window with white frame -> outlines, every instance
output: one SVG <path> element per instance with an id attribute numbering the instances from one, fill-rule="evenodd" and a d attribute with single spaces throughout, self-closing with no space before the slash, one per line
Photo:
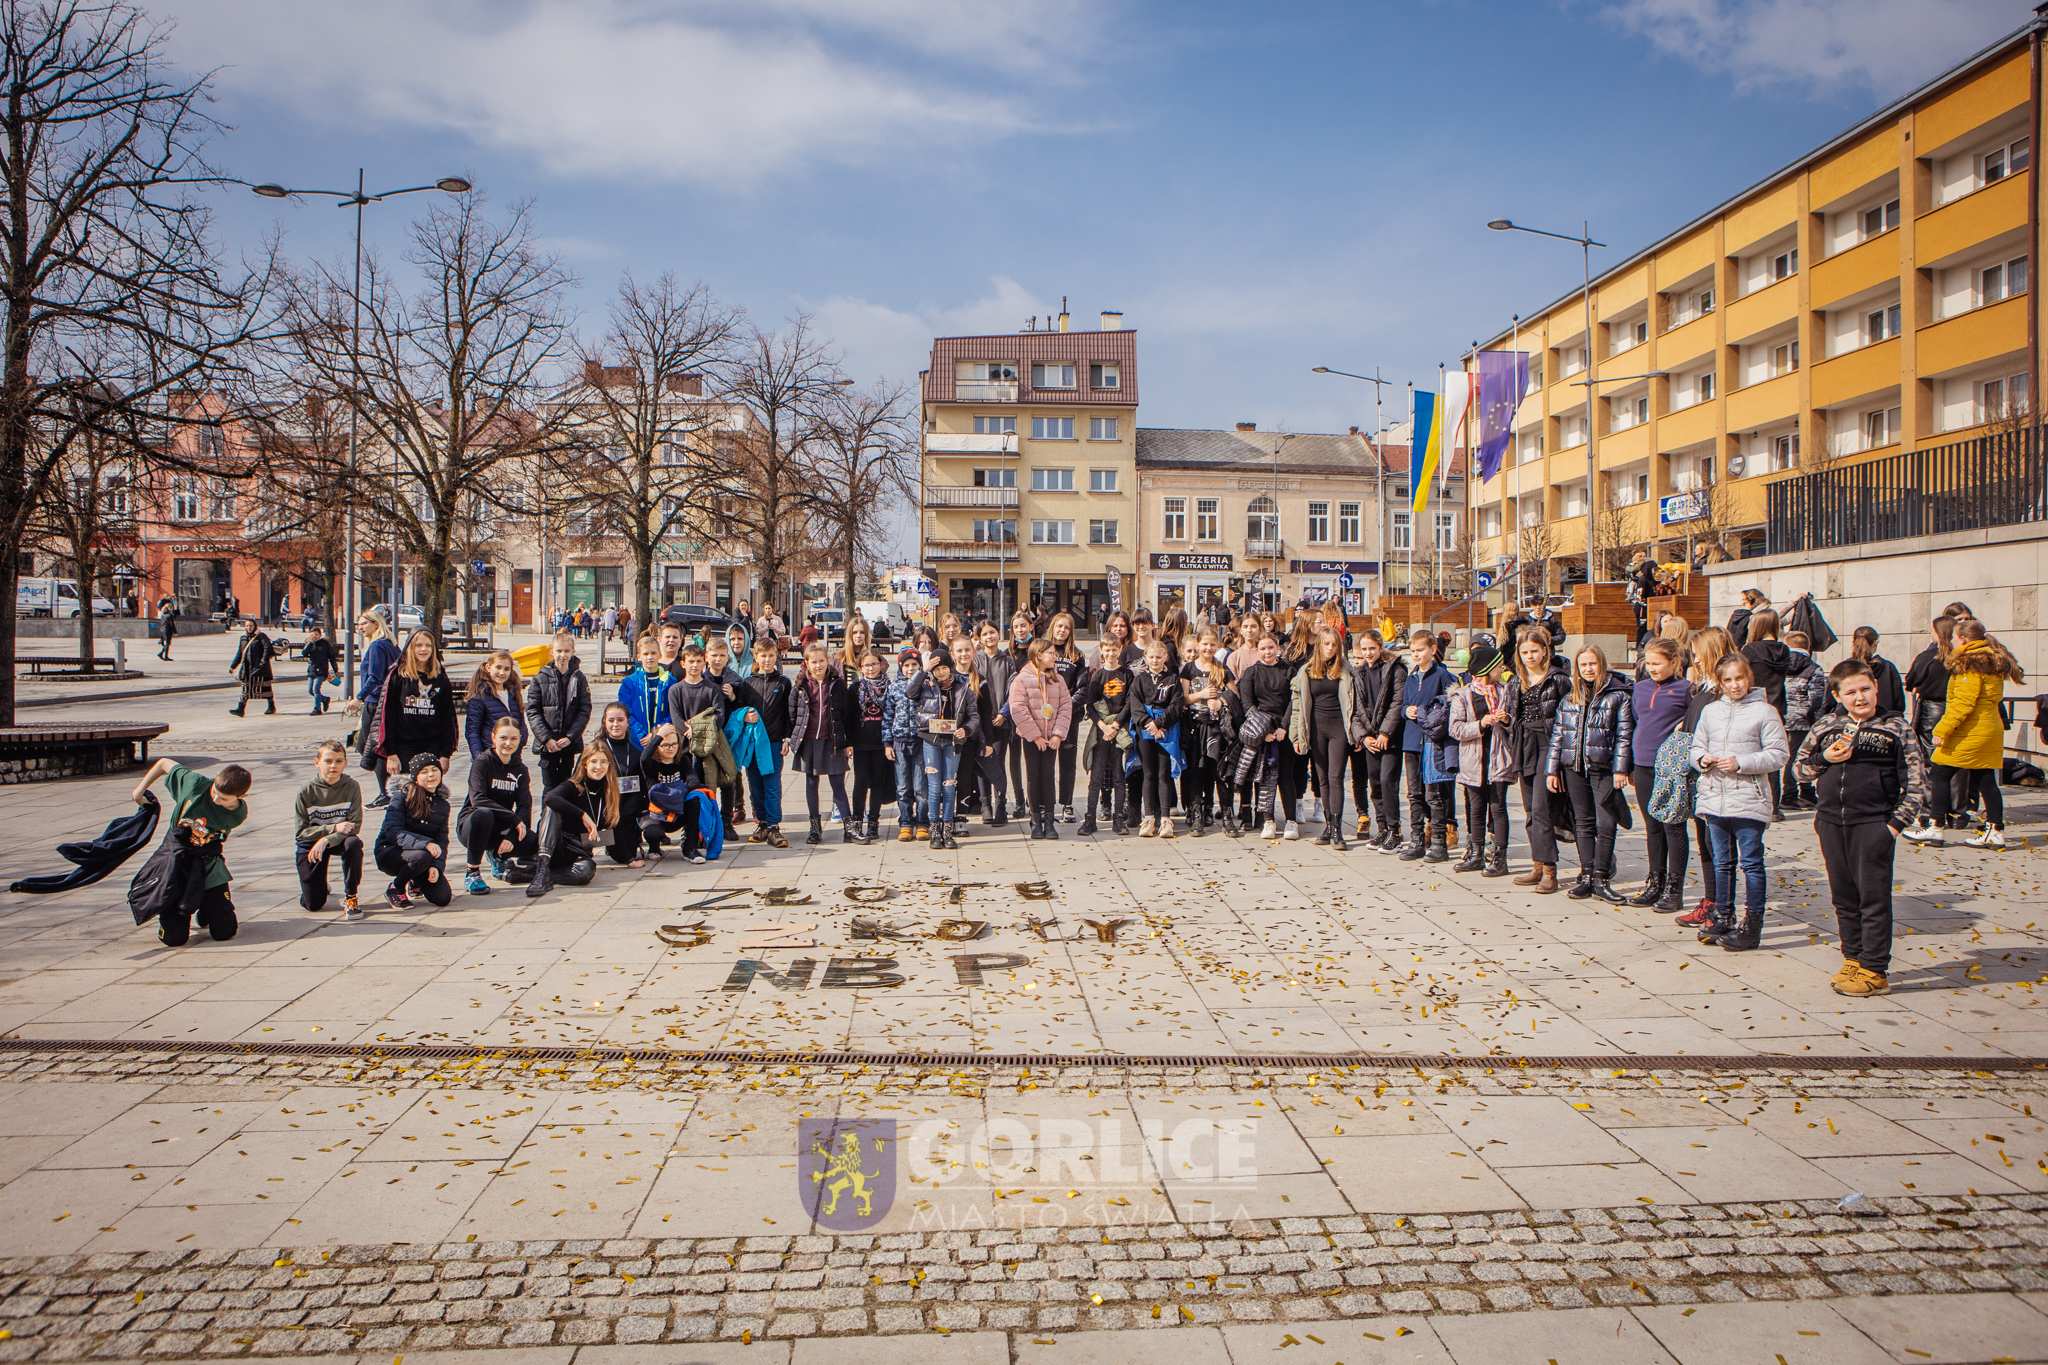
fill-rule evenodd
<path id="1" fill-rule="evenodd" d="M 1565 416 L 1560 419 L 1560 449 L 1571 449 L 1587 443 L 1586 423 L 1583 414 Z"/>
<path id="2" fill-rule="evenodd" d="M 1220 500 L 1212 498 L 1196 499 L 1196 540 L 1213 542 L 1221 539 L 1220 522 Z"/>
<path id="3" fill-rule="evenodd" d="M 1589 364 L 1589 352 L 1586 346 L 1559 348 L 1559 378 L 1567 378 L 1583 372 Z"/>
<path id="4" fill-rule="evenodd" d="M 978 415 L 973 418 L 973 433 L 979 435 L 998 434 L 1015 434 L 1017 419 L 1013 416 L 987 415 Z"/>
<path id="5" fill-rule="evenodd" d="M 1031 543 L 1043 545 L 1070 545 L 1074 543 L 1074 522 L 1070 520 L 1032 520 L 1031 525 Z"/>
<path id="6" fill-rule="evenodd" d="M 1893 303 L 1887 306 L 1865 312 L 1863 320 L 1863 341 L 1866 346 L 1899 336 L 1901 327 L 1901 304 Z"/>
<path id="7" fill-rule="evenodd" d="M 1120 390 L 1120 367 L 1117 363 L 1102 362 L 1090 364 L 1090 387 L 1097 390 Z"/>
<path id="8" fill-rule="evenodd" d="M 1015 519 L 976 519 L 973 524 L 973 538 L 978 543 L 1015 542 L 1017 535 L 1017 527 Z"/>
<path id="9" fill-rule="evenodd" d="M 1531 358 L 1530 365 L 1530 393 L 1533 394 L 1541 390 L 1544 385 L 1543 374 L 1543 363 L 1540 354 Z"/>
<path id="10" fill-rule="evenodd" d="M 1896 443 L 1901 439 L 1901 409 L 1898 405 L 1869 411 L 1862 414 L 1861 429 L 1865 449 L 1872 449 Z"/>
<path id="11" fill-rule="evenodd" d="M 1413 550 L 1412 513 L 1403 511 L 1392 513 L 1392 549 L 1402 551 Z"/>
<path id="12" fill-rule="evenodd" d="M 2008 376 L 1992 379 L 1980 383 L 1977 422 L 1988 422 L 2029 412 L 2029 379 L 2025 371 Z"/>
<path id="13" fill-rule="evenodd" d="M 1017 484 L 1017 471 L 1015 467 L 976 469 L 972 471 L 972 485 L 976 487 L 1003 488 L 1015 488 Z"/>
<path id="14" fill-rule="evenodd" d="M 1982 184 L 1988 185 L 2025 170 L 2030 163 L 2030 138 L 2022 137 L 2011 142 L 2002 144 L 1982 154 L 1979 159 L 1979 177 Z"/>
<path id="15" fill-rule="evenodd" d="M 216 479 L 211 482 L 209 489 L 207 521 L 226 522 L 235 520 L 237 503 L 235 485 L 226 479 Z"/>
<path id="16" fill-rule="evenodd" d="M 1162 540 L 1178 541 L 1187 539 L 1187 499 L 1183 497 L 1165 497 L 1162 503 Z"/>
<path id="17" fill-rule="evenodd" d="M 1771 259 L 1769 269 L 1771 282 L 1785 280 L 1798 272 L 1799 253 L 1795 247 L 1786 251 L 1774 254 Z"/>
<path id="18" fill-rule="evenodd" d="M 1072 389 L 1076 387 L 1076 366 L 1070 363 L 1034 362 L 1031 368 L 1032 377 L 1031 384 L 1034 389 Z"/>
<path id="19" fill-rule="evenodd" d="M 1481 515 L 1481 535 L 1488 538 L 1499 537 L 1503 532 L 1503 513 L 1499 507 L 1484 509 Z"/>
<path id="20" fill-rule="evenodd" d="M 1797 339 L 1772 346 L 1769 353 L 1767 369 L 1769 378 L 1781 377 L 1795 372 L 1799 367 L 1799 344 Z"/>
<path id="21" fill-rule="evenodd" d="M 1074 492 L 1074 471 L 1070 468 L 1034 468 L 1031 472 L 1031 491 L 1036 492 Z"/>
<path id="22" fill-rule="evenodd" d="M 1090 493 L 1116 493 L 1118 489 L 1118 469 L 1091 469 L 1089 489 Z"/>
<path id="23" fill-rule="evenodd" d="M 1518 434 L 1518 463 L 1525 464 L 1541 460 L 1544 454 L 1544 437 L 1540 428 Z"/>
<path id="24" fill-rule="evenodd" d="M 1096 417 L 1089 419 L 1089 439 L 1101 441 L 1113 441 L 1118 439 L 1118 419 L 1111 417 Z"/>
<path id="25" fill-rule="evenodd" d="M 1450 512 L 1436 512 L 1435 517 L 1435 526 L 1434 549 L 1448 551 L 1455 548 L 1457 515 Z"/>
<path id="26" fill-rule="evenodd" d="M 1979 306 L 1991 304 L 2027 292 L 2029 264 L 2027 256 L 2021 255 L 2010 260 L 1979 269 L 1977 283 L 1977 302 Z"/>
<path id="27" fill-rule="evenodd" d="M 1280 537 L 1278 508 L 1274 499 L 1266 495 L 1261 495 L 1248 504 L 1246 539 L 1256 541 L 1277 541 Z"/>
<path id="28" fill-rule="evenodd" d="M 1541 497 L 1530 497 L 1518 504 L 1519 512 L 1519 525 L 1525 528 L 1541 525 L 1544 519 L 1543 503 Z"/>
<path id="29" fill-rule="evenodd" d="M 1015 383 L 1018 376 L 1015 362 L 1001 361 L 984 362 L 962 361 L 956 363 L 956 379 L 974 383 Z"/>
<path id="30" fill-rule="evenodd" d="M 1330 503 L 1322 501 L 1312 501 L 1308 503 L 1307 522 L 1307 541 L 1312 544 L 1330 544 Z"/>
<path id="31" fill-rule="evenodd" d="M 1118 544 L 1118 519 L 1091 519 L 1089 525 L 1089 544 L 1099 546 L 1112 546 Z"/>
<path id="32" fill-rule="evenodd" d="M 1669 328 L 1675 329 L 1714 312 L 1714 292 L 1711 286 L 1675 292 L 1667 295 L 1669 312 Z"/>
<path id="33" fill-rule="evenodd" d="M 1406 503 L 1410 501 L 1410 487 L 1405 481 L 1389 485 L 1389 496 L 1395 503 Z"/>
<path id="34" fill-rule="evenodd" d="M 1032 417 L 1032 439 L 1049 440 L 1074 440 L 1075 422 L 1072 417 Z"/>
<path id="35" fill-rule="evenodd" d="M 1362 543 L 1362 529 L 1361 504 L 1357 502 L 1343 502 L 1338 504 L 1337 534 L 1338 544 L 1355 545 Z"/>
<path id="36" fill-rule="evenodd" d="M 1860 236 L 1862 240 L 1868 240 L 1899 226 L 1900 218 L 1900 199 L 1893 198 L 1885 203 L 1868 208 L 1859 215 Z"/>
<path id="37" fill-rule="evenodd" d="M 1797 467 L 1800 453 L 1800 438 L 1797 432 L 1776 435 L 1770 439 L 1768 450 L 1769 469 L 1773 472 L 1783 472 Z"/>

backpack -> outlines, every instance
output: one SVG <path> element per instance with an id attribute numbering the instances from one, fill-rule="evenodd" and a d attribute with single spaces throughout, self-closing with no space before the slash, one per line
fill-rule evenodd
<path id="1" fill-rule="evenodd" d="M 1660 745 L 1655 755 L 1653 784 L 1646 810 L 1649 817 L 1665 825 L 1680 823 L 1694 817 L 1697 795 L 1698 773 L 1691 761 L 1692 732 L 1682 726 L 1673 730 Z"/>
<path id="2" fill-rule="evenodd" d="M 1456 775 L 1459 770 L 1459 744 L 1449 735 L 1448 724 L 1451 694 L 1446 690 L 1424 708 L 1421 721 L 1426 741 L 1431 745 L 1436 770 L 1448 778 Z"/>

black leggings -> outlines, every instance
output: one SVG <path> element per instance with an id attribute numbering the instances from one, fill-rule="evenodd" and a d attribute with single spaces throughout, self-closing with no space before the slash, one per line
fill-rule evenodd
<path id="1" fill-rule="evenodd" d="M 1123 820 L 1127 809 L 1127 788 L 1123 773 L 1124 751 L 1111 739 L 1098 735 L 1091 752 L 1087 816 L 1093 820 L 1099 811 L 1104 819 Z"/>
<path id="2" fill-rule="evenodd" d="M 1347 736 L 1341 726 L 1326 731 L 1312 718 L 1309 727 L 1309 754 L 1316 790 L 1324 806 L 1323 817 L 1326 828 L 1337 825 L 1342 820 L 1345 766 L 1351 751 Z"/>
<path id="3" fill-rule="evenodd" d="M 1191 737 L 1198 750 L 1190 754 L 1184 749 L 1186 760 L 1181 779 L 1181 807 L 1191 819 L 1199 812 L 1209 812 L 1218 808 L 1215 794 L 1219 778 L 1217 761 L 1209 757 L 1202 747 L 1204 736 L 1201 730 L 1183 730 L 1184 745 Z"/>
<path id="4" fill-rule="evenodd" d="M 357 894 L 361 878 L 364 846 L 360 838 L 354 835 L 328 836 L 326 849 L 316 863 L 309 859 L 310 843 L 297 845 L 296 863 L 302 889 L 301 904 L 308 912 L 319 912 L 325 908 L 330 898 L 328 874 L 330 861 L 338 855 L 343 861 L 345 896 L 352 897 Z"/>
<path id="5" fill-rule="evenodd" d="M 377 858 L 379 868 L 393 877 L 401 891 L 414 890 L 430 903 L 438 907 L 448 905 L 453 896 L 445 869 L 439 867 L 435 858 L 423 849 L 398 849 L 385 849 Z M 429 872 L 439 873 L 429 881 Z"/>
<path id="6" fill-rule="evenodd" d="M 1425 783 L 1424 755 L 1418 751 L 1406 751 L 1403 756 L 1411 838 L 1419 842 L 1425 835 L 1425 817 L 1430 834 L 1442 831 L 1452 820 L 1450 782 Z"/>
<path id="7" fill-rule="evenodd" d="M 1172 757 L 1163 746 L 1142 736 L 1138 741 L 1141 774 L 1142 812 L 1146 818 L 1168 818 L 1175 804 L 1175 788 L 1172 770 Z"/>
<path id="8" fill-rule="evenodd" d="M 1675 894 L 1682 892 L 1688 869 L 1690 846 L 1688 830 L 1683 821 L 1669 824 L 1661 823 L 1650 816 L 1648 807 L 1655 780 L 1654 768 L 1638 767 L 1633 770 L 1632 779 L 1638 807 L 1642 812 L 1646 830 L 1649 878 L 1655 879 L 1661 876 L 1666 891 Z"/>
<path id="9" fill-rule="evenodd" d="M 998 799 L 1006 802 L 1009 789 L 1004 763 L 1013 738 L 1007 729 L 999 731 L 988 730 L 983 733 L 981 746 L 970 745 L 971 761 L 963 754 L 963 759 L 974 763 L 975 787 L 980 800 L 983 821 L 994 819 Z M 993 751 L 985 755 L 979 753 L 979 747 L 989 747 Z"/>
<path id="10" fill-rule="evenodd" d="M 1567 767 L 1562 775 L 1572 801 L 1579 862 L 1581 874 L 1606 878 L 1613 875 L 1617 823 L 1613 800 L 1612 772 L 1602 769 L 1581 770 Z"/>
<path id="11" fill-rule="evenodd" d="M 821 775 L 827 779 L 833 800 L 842 820 L 850 821 L 855 818 L 847 796 L 843 774 L 834 772 Z M 809 817 L 814 821 L 821 819 L 818 801 L 820 772 L 813 770 L 805 773 L 805 792 Z"/>
<path id="12" fill-rule="evenodd" d="M 856 748 L 852 756 L 853 787 L 852 792 L 852 809 L 856 817 L 877 822 L 886 797 L 893 800 L 894 762 L 886 757 L 883 749 L 872 750 Z"/>
<path id="13" fill-rule="evenodd" d="M 1389 831 L 1398 830 L 1400 823 L 1402 750 L 1391 746 L 1383 751 L 1355 750 L 1351 756 L 1352 784 L 1358 815 L 1362 820 L 1370 808 L 1380 826 Z"/>
<path id="14" fill-rule="evenodd" d="M 468 867 L 480 868 L 486 856 L 496 853 L 498 843 L 508 840 L 513 842 L 512 851 L 497 856 L 511 858 L 530 858 L 536 855 L 538 847 L 538 832 L 530 826 L 522 839 L 514 835 L 519 822 L 517 814 L 476 806 L 462 821 L 461 832 L 467 851 Z"/>
<path id="15" fill-rule="evenodd" d="M 1965 769 L 1960 771 L 1968 774 L 1971 794 L 1983 802 L 1985 820 L 1994 828 L 2002 829 L 2005 821 L 2002 793 L 1999 786 L 2001 769 Z"/>
<path id="16" fill-rule="evenodd" d="M 1475 846 L 1483 846 L 1489 830 L 1496 851 L 1504 858 L 1512 835 L 1506 796 L 1511 783 L 1501 781 L 1475 785 L 1460 784 L 1464 795 L 1468 842 Z"/>
<path id="17" fill-rule="evenodd" d="M 1060 751 L 1057 747 L 1050 749 L 1041 749 L 1030 742 L 1019 739 L 1016 743 L 1022 751 L 1026 786 L 1030 808 L 1040 815 L 1050 817 L 1054 811 Z"/>
<path id="18" fill-rule="evenodd" d="M 1078 743 L 1071 735 L 1057 749 L 1059 802 L 1064 807 L 1072 807 L 1078 767 Z"/>

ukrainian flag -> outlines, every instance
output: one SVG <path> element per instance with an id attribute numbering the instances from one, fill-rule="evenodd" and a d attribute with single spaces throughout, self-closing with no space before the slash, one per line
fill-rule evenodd
<path id="1" fill-rule="evenodd" d="M 1413 395 L 1413 415 L 1410 444 L 1411 486 L 1412 509 L 1418 521 L 1424 511 L 1440 463 L 1443 438 L 1440 401 L 1436 395 L 1417 390 Z"/>

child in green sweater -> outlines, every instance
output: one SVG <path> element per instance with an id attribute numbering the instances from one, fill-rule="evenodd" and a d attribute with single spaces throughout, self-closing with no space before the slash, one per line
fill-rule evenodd
<path id="1" fill-rule="evenodd" d="M 362 791 L 356 780 L 347 773 L 348 750 L 338 740 L 323 741 L 316 755 L 316 777 L 299 790 L 295 803 L 297 868 L 302 887 L 301 904 L 308 912 L 321 912 L 329 903 L 328 864 L 338 853 L 344 865 L 344 921 L 355 922 L 366 918 L 356 899 L 362 871 L 364 845 L 360 837 L 364 809 Z"/>

